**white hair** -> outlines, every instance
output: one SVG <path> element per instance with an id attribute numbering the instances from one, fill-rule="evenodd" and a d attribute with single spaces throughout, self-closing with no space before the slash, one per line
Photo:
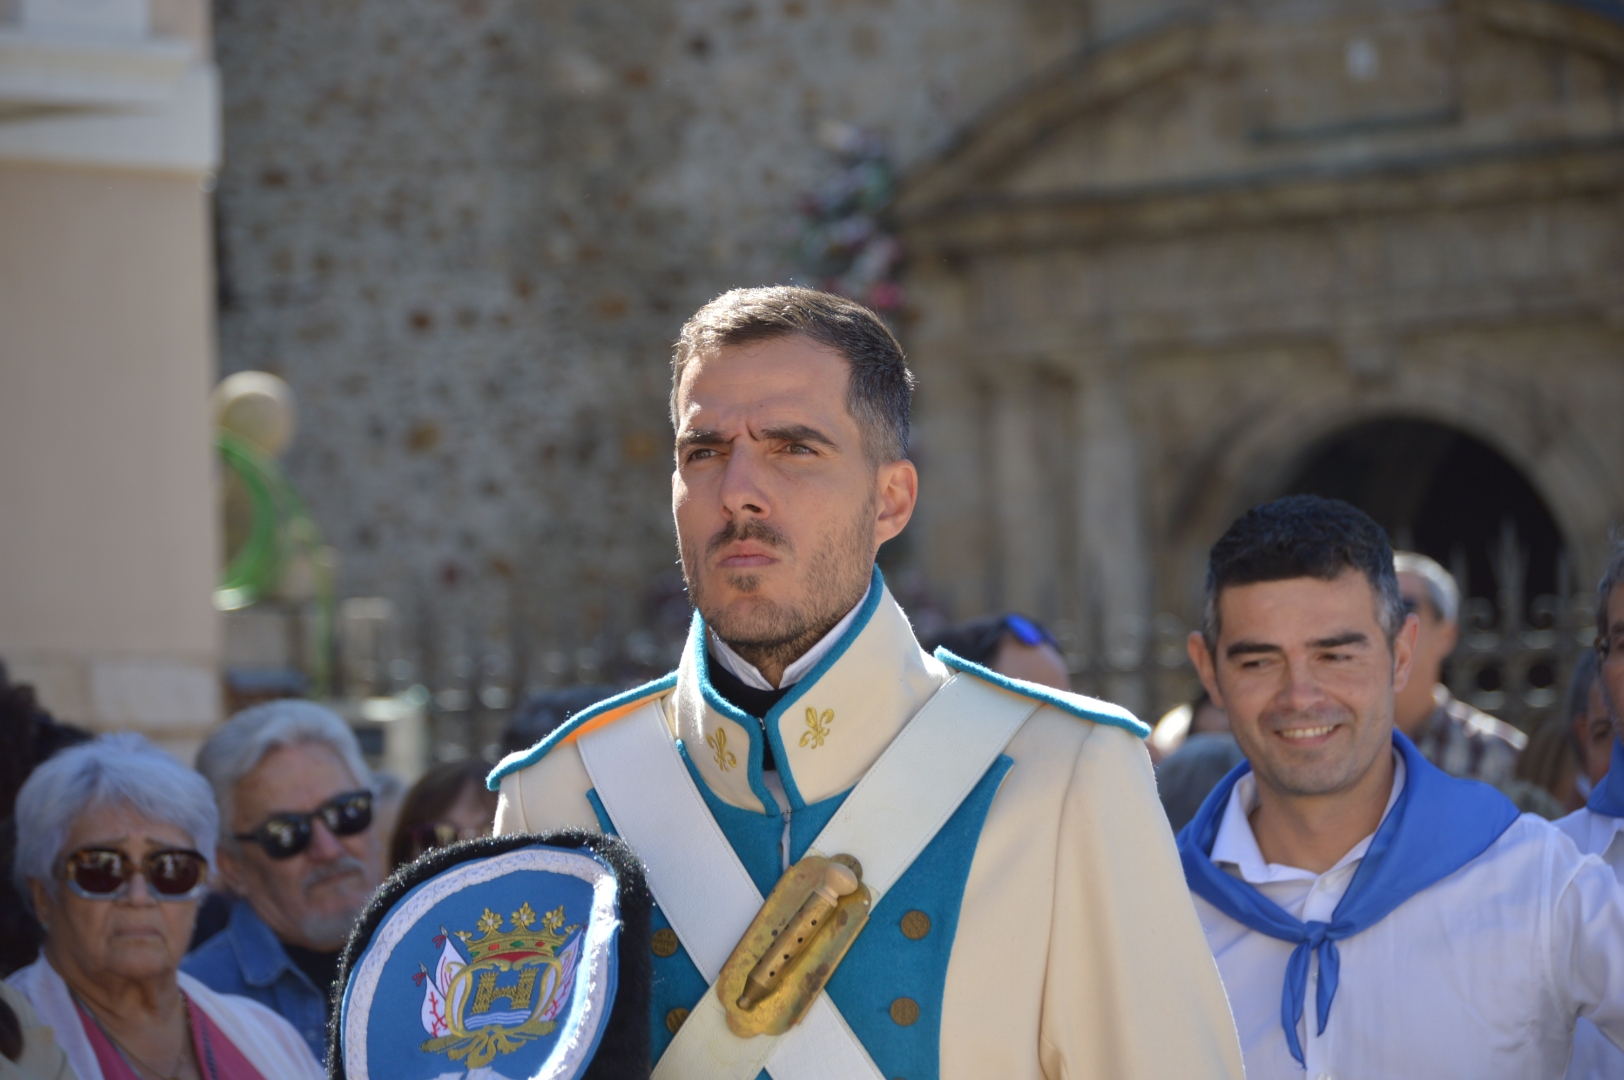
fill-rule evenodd
<path id="1" fill-rule="evenodd" d="M 17 847 L 12 879 L 25 904 L 33 909 L 27 879 L 37 880 L 54 896 L 57 890 L 55 864 L 66 854 L 63 849 L 74 824 L 86 811 L 103 806 L 126 806 L 148 819 L 174 826 L 189 836 L 191 845 L 213 864 L 219 813 L 205 779 L 137 733 L 111 734 L 62 750 L 35 769 L 19 791 L 15 807 Z"/>
<path id="2" fill-rule="evenodd" d="M 1394 554 L 1395 573 L 1414 573 L 1423 579 L 1429 602 L 1437 615 L 1446 623 L 1458 623 L 1460 608 L 1460 596 L 1459 587 L 1452 574 L 1436 561 L 1427 556 L 1415 552 L 1399 551 Z"/>
<path id="3" fill-rule="evenodd" d="M 221 843 L 234 851 L 237 845 L 231 836 L 235 785 L 276 749 L 303 744 L 325 745 L 335 753 L 360 785 L 371 786 L 372 778 L 352 729 L 332 710 L 307 700 L 284 699 L 253 706 L 232 716 L 197 752 L 196 767 L 213 789 L 214 799 L 218 807 Z"/>

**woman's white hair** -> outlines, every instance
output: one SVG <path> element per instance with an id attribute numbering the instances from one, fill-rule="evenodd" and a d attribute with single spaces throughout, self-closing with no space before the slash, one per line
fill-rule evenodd
<path id="1" fill-rule="evenodd" d="M 23 901 L 33 909 L 27 879 L 36 879 L 54 896 L 57 892 L 55 865 L 66 853 L 63 849 L 75 822 L 88 810 L 105 806 L 125 806 L 151 820 L 173 826 L 188 835 L 192 846 L 213 864 L 219 815 L 211 791 L 203 778 L 138 733 L 111 734 L 62 750 L 35 769 L 20 790 L 14 807 L 18 841 L 12 878 Z"/>
<path id="2" fill-rule="evenodd" d="M 234 851 L 237 845 L 231 834 L 235 785 L 273 751 L 285 747 L 310 743 L 325 745 L 335 753 L 361 786 L 370 786 L 373 781 L 353 731 L 334 711 L 307 700 L 284 699 L 253 706 L 232 716 L 197 752 L 196 767 L 212 788 L 218 810 L 221 843 Z"/>

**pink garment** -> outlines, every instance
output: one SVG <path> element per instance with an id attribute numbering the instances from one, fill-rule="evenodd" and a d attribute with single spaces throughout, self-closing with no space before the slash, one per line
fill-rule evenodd
<path id="1" fill-rule="evenodd" d="M 204 1080 L 266 1080 L 247 1060 L 203 1011 L 194 1006 L 189 1008 L 193 1046 Z M 76 1001 L 84 1031 L 93 1049 L 105 1080 L 144 1080 L 140 1073 L 133 1068 L 84 1007 Z"/>

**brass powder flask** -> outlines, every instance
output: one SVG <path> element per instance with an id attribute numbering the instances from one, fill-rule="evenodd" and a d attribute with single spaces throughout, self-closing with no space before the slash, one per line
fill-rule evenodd
<path id="1" fill-rule="evenodd" d="M 716 985 L 732 1033 L 744 1039 L 759 1034 L 782 1035 L 802 1019 L 868 921 L 873 897 L 861 881 L 861 863 L 847 854 L 830 857 L 808 855 L 789 868 L 774 888 L 720 972 Z"/>

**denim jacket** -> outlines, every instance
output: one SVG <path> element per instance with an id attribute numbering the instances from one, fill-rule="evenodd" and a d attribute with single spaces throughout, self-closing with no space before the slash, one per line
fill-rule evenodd
<path id="1" fill-rule="evenodd" d="M 217 992 L 242 995 L 265 1005 L 290 1022 L 307 1043 L 318 1062 L 326 1063 L 327 996 L 291 961 L 274 933 L 259 917 L 246 900 L 235 900 L 227 926 L 182 959 L 181 969 Z"/>

